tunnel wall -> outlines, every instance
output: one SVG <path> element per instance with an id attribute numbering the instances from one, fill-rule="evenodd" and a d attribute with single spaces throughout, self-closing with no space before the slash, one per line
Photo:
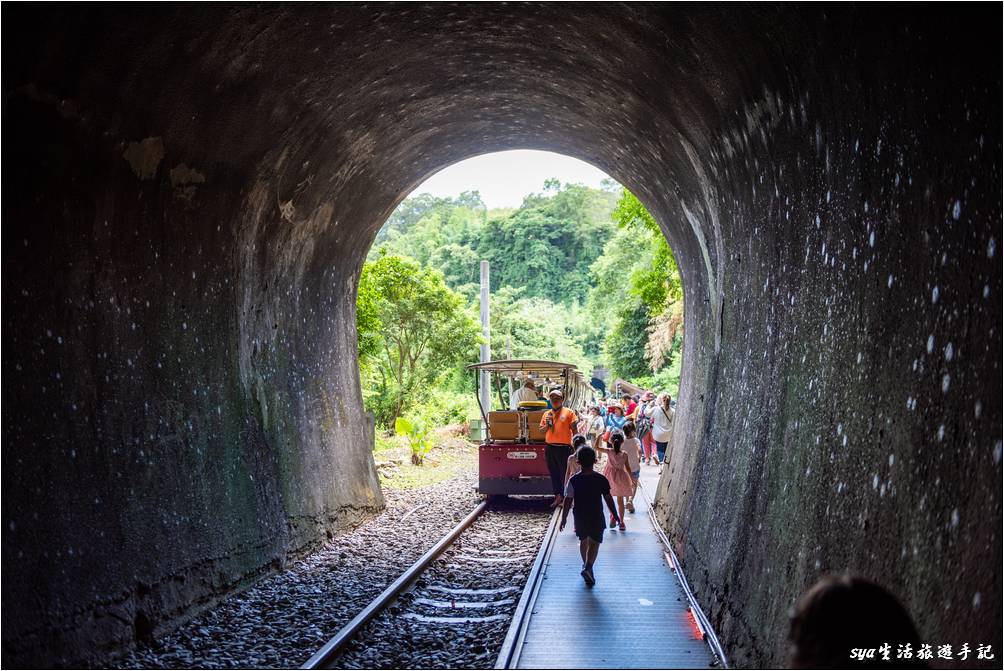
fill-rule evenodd
<path id="1" fill-rule="evenodd" d="M 398 201 L 434 171 L 477 153 L 520 147 L 558 151 L 595 163 L 635 192 L 659 220 L 679 260 L 686 291 L 685 360 L 671 463 L 660 485 L 657 509 L 734 664 L 783 665 L 787 609 L 802 590 L 826 571 L 853 570 L 888 586 L 904 600 L 927 637 L 999 640 L 1000 622 L 1000 219 L 1000 70 L 985 67 L 1000 9 L 914 11 L 908 19 L 890 9 L 623 5 L 405 5 L 366 6 L 200 6 L 199 11 L 4 7 L 5 25 L 19 28 L 4 44 L 4 187 L 3 524 L 3 662 L 33 664 L 101 660 L 133 639 L 153 636 L 226 589 L 242 584 L 380 505 L 358 384 L 353 317 L 356 276 L 374 235 Z"/>
<path id="2" fill-rule="evenodd" d="M 267 150 L 254 145 L 250 118 L 238 130 L 204 112 L 213 94 L 191 95 L 211 86 L 193 69 L 170 91 L 150 71 L 168 72 L 173 53 L 160 37 L 128 27 L 139 15 L 44 11 L 40 17 L 4 7 L 4 15 L 19 21 L 26 34 L 12 39 L 23 52 L 4 61 L 3 306 L 3 660 L 5 666 L 98 664 L 136 640 L 149 641 L 215 598 L 249 582 L 383 505 L 370 453 L 372 427 L 360 408 L 350 285 L 336 285 L 311 260 L 324 245 L 308 218 L 281 215 L 255 166 Z M 125 55 L 145 49 L 146 69 Z M 290 263 L 314 272 L 289 272 Z M 15 61 L 34 68 L 19 73 Z"/>
<path id="3" fill-rule="evenodd" d="M 741 667 L 775 665 L 785 660 L 789 607 L 821 574 L 848 572 L 870 578 L 894 592 L 916 621 L 923 642 L 1001 646 L 1001 260 L 1001 140 L 1000 69 L 983 67 L 972 17 L 942 16 L 913 20 L 867 11 L 786 23 L 764 61 L 754 55 L 743 71 L 751 85 L 759 67 L 762 86 L 748 88 L 732 117 L 692 150 L 702 175 L 685 203 L 707 229 L 720 220 L 720 347 L 686 352 L 694 371 L 681 403 L 704 419 L 702 427 L 686 424 L 674 435 L 670 466 L 659 484 L 660 512 L 701 601 L 716 626 L 733 664 Z"/>

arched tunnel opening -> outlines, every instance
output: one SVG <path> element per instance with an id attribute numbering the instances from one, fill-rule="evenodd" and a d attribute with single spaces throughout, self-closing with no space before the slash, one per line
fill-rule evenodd
<path id="1" fill-rule="evenodd" d="M 21 666 L 107 660 L 139 635 L 152 636 L 377 510 L 382 504 L 359 387 L 354 320 L 356 280 L 376 231 L 404 196 L 436 170 L 469 156 L 514 148 L 553 150 L 597 165 L 636 194 L 658 220 L 680 263 L 688 320 L 672 470 L 660 480 L 655 510 L 700 601 L 737 666 L 784 664 L 788 607 L 824 573 L 851 571 L 895 592 L 931 641 L 1001 644 L 1001 464 L 1000 79 L 993 29 L 1001 9 L 973 7 L 904 12 L 888 7 L 589 5 L 390 5 L 80 8 L 5 5 L 4 116 L 3 595 L 3 661 Z"/>
<path id="2" fill-rule="evenodd" d="M 546 360 L 569 363 L 591 388 L 577 395 L 575 405 L 584 423 L 591 408 L 603 413 L 629 390 L 640 399 L 643 391 L 652 390 L 645 404 L 664 393 L 675 407 L 682 373 L 685 293 L 675 255 L 658 223 L 631 191 L 594 166 L 568 156 L 533 150 L 513 150 L 484 154 L 448 165 L 410 192 L 379 229 L 357 281 L 356 318 L 360 377 L 365 410 L 374 414 L 380 453 L 388 449 L 397 417 L 420 427 L 463 432 L 470 438 L 484 433 L 485 412 L 511 410 L 514 394 L 534 372 L 529 370 L 496 377 L 480 409 L 467 366 L 480 359 L 475 337 L 489 331 L 482 356 L 494 360 Z M 418 320 L 409 319 L 420 302 L 431 306 Z M 378 461 L 377 466 L 394 472 L 399 461 Z M 648 436 L 644 441 L 654 459 L 656 448 Z M 479 326 L 481 304 L 491 307 Z M 560 385 L 543 374 L 537 381 Z M 536 387 L 539 401 L 548 390 Z"/>

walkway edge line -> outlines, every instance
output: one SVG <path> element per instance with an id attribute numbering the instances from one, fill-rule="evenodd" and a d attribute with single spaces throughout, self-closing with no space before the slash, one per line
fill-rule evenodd
<path id="1" fill-rule="evenodd" d="M 546 564 L 557 536 L 558 522 L 562 508 L 558 507 L 554 512 L 520 598 L 512 617 L 511 623 L 494 666 L 495 669 L 503 669 L 516 668 L 529 622 L 540 588 Z"/>
<path id="2" fill-rule="evenodd" d="M 704 630 L 705 639 L 712 651 L 718 657 L 723 669 L 731 668 L 713 626 L 693 594 L 690 588 L 681 564 L 667 536 L 655 516 L 654 501 L 649 498 L 646 492 L 639 482 L 638 489 L 645 498 L 651 523 L 656 533 L 667 550 L 666 556 L 670 561 L 670 566 L 687 597 L 691 609 L 699 626 Z"/>

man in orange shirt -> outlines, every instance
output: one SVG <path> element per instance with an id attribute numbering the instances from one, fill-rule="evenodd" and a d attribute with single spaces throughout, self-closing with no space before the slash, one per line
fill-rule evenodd
<path id="1" fill-rule="evenodd" d="M 563 503 L 564 476 L 568 459 L 572 451 L 571 443 L 575 425 L 578 420 L 576 413 L 568 408 L 563 407 L 563 393 L 559 390 L 553 390 L 548 394 L 553 408 L 544 413 L 540 423 L 540 428 L 545 430 L 545 454 L 555 499 L 551 507 L 557 507 Z"/>

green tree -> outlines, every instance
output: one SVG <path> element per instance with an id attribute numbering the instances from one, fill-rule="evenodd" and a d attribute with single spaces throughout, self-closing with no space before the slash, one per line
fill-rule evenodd
<path id="1" fill-rule="evenodd" d="M 647 307 L 638 299 L 622 306 L 618 312 L 613 327 L 608 333 L 604 343 L 604 349 L 609 367 L 616 376 L 628 379 L 633 379 L 651 374 L 645 355 L 648 336 L 647 330 L 649 323 Z"/>
<path id="2" fill-rule="evenodd" d="M 441 273 L 433 269 L 425 268 L 413 259 L 391 255 L 384 255 L 364 265 L 360 280 L 360 294 L 372 302 L 377 320 L 362 324 L 357 320 L 361 343 L 375 336 L 381 344 L 371 357 L 373 364 L 367 385 L 371 392 L 366 400 L 381 425 L 390 425 L 414 399 L 421 388 L 434 385 L 467 359 L 476 359 L 476 347 L 480 341 L 478 324 L 465 311 L 462 297 L 447 287 Z M 378 323 L 378 332 L 362 331 Z"/>
<path id="3" fill-rule="evenodd" d="M 585 373 L 602 360 L 617 376 L 672 382 L 670 371 L 679 371 L 683 323 L 682 285 L 675 259 L 656 221 L 635 196 L 612 181 L 597 189 L 548 179 L 540 193 L 529 194 L 519 208 L 486 210 L 478 192 L 467 192 L 455 198 L 438 198 L 425 194 L 405 200 L 391 216 L 370 252 L 369 261 L 374 264 L 383 256 L 412 257 L 427 273 L 429 268 L 440 271 L 446 287 L 462 295 L 470 321 L 476 322 L 480 260 L 492 263 L 492 350 L 495 358 L 505 355 L 507 341 L 515 357 L 542 357 L 573 362 Z M 386 425 L 398 397 L 393 374 L 382 378 L 378 361 L 387 361 L 385 313 L 377 309 L 379 290 L 371 295 L 360 285 L 358 317 L 360 354 L 367 404 Z M 471 378 L 458 363 L 444 368 L 432 382 L 418 382 L 429 395 L 471 396 Z M 429 408 L 413 406 L 405 388 L 402 402 L 410 416 L 427 415 Z"/>
<path id="4" fill-rule="evenodd" d="M 413 257 L 424 265 L 429 263 L 430 259 L 437 249 L 448 244 L 470 246 L 469 242 L 477 237 L 486 219 L 486 209 L 478 192 L 464 192 L 455 199 L 434 197 L 426 193 L 406 200 L 392 213 L 379 233 L 369 254 L 369 260 L 373 260 L 383 253 Z"/>
<path id="5" fill-rule="evenodd" d="M 503 287 L 491 296 L 491 347 L 493 358 L 504 358 L 508 351 L 513 358 L 538 358 L 566 362 L 575 365 L 585 373 L 591 373 L 592 361 L 585 353 L 572 328 L 574 321 L 572 309 L 544 298 L 523 296 L 524 290 L 516 288 Z"/>
<path id="6" fill-rule="evenodd" d="M 657 222 L 640 201 L 625 188 L 614 210 L 612 216 L 618 227 L 640 241 L 638 246 L 651 252 L 651 262 L 644 264 L 637 264 L 632 268 L 630 281 L 631 293 L 638 297 L 648 307 L 649 317 L 654 317 L 664 311 L 670 301 L 682 298 L 682 284 L 675 258 Z"/>
<path id="7" fill-rule="evenodd" d="M 376 287 L 373 282 L 361 280 L 357 288 L 356 311 L 356 319 L 358 354 L 361 370 L 367 370 L 373 362 L 381 349 L 381 335 L 382 325 L 380 320 L 379 297 L 376 292 Z M 362 272 L 366 272 L 365 265 Z"/>
<path id="8" fill-rule="evenodd" d="M 553 302 L 567 305 L 583 302 L 590 288 L 589 267 L 602 252 L 602 242 L 614 229 L 609 217 L 613 204 L 609 193 L 579 185 L 567 184 L 558 189 L 557 179 L 545 182 L 545 193 L 527 195 L 520 209 L 501 219 L 489 219 L 477 241 L 477 249 L 482 258 L 492 261 L 492 290 L 505 286 L 525 288 L 526 296 L 546 298 Z"/>
<path id="9" fill-rule="evenodd" d="M 381 228 L 376 237 L 374 247 L 378 246 L 386 240 L 405 235 L 412 226 L 430 213 L 451 205 L 450 198 L 438 198 L 427 193 L 423 193 L 413 197 L 408 198 L 401 202 Z"/>
<path id="10" fill-rule="evenodd" d="M 649 376 L 672 364 L 683 338 L 675 337 L 682 331 L 683 317 L 682 283 L 674 256 L 657 222 L 634 195 L 624 189 L 611 215 L 618 229 L 604 247 L 603 253 L 591 266 L 592 289 L 589 296 L 588 306 L 591 313 L 609 316 L 603 350 L 605 359 L 615 375 L 635 379 Z"/>
<path id="11" fill-rule="evenodd" d="M 480 280 L 480 258 L 477 252 L 469 246 L 456 243 L 447 243 L 436 249 L 430 255 L 428 264 L 442 272 L 447 285 L 465 295 L 472 295 L 477 292 Z"/>
<path id="12" fill-rule="evenodd" d="M 591 265 L 589 271 L 591 287 L 587 303 L 591 314 L 597 316 L 606 323 L 611 325 L 620 306 L 632 300 L 630 278 L 635 268 L 644 268 L 651 265 L 653 258 L 652 249 L 647 245 L 638 243 L 633 232 L 625 229 L 617 229 L 607 239 L 602 249 L 602 253 Z"/>

